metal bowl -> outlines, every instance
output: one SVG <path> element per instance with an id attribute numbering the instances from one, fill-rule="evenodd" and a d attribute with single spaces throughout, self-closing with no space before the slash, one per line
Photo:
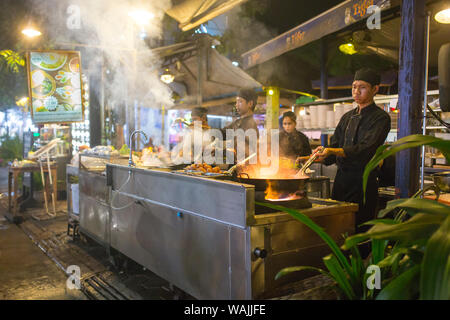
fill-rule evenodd
<path id="1" fill-rule="evenodd" d="M 450 192 L 450 171 L 444 171 L 446 172 L 442 172 L 436 173 L 432 175 L 434 184 L 443 192 Z"/>

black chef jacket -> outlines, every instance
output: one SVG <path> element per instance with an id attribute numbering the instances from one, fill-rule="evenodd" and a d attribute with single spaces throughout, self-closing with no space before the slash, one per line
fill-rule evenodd
<path id="1" fill-rule="evenodd" d="M 240 129 L 244 130 L 244 132 L 249 129 L 252 129 L 256 131 L 256 135 L 258 139 L 259 133 L 257 125 L 253 117 L 253 115 L 249 115 L 249 116 L 239 118 L 227 126 L 222 129 L 222 134 L 225 141 L 227 139 L 226 134 L 226 130 L 229 129 L 237 130 Z M 249 140 L 249 139 L 246 135 L 245 140 L 245 157 L 248 157 L 250 155 Z M 237 139 L 235 139 L 234 144 L 237 150 L 238 147 L 237 144 Z"/>
<path id="2" fill-rule="evenodd" d="M 373 103 L 362 109 L 359 116 L 357 107 L 343 115 L 331 139 L 330 148 L 343 148 L 346 157 L 341 157 L 331 156 L 326 158 L 324 164 L 329 165 L 336 162 L 338 169 L 333 186 L 332 197 L 334 200 L 358 203 L 360 208 L 355 217 L 355 228 L 357 233 L 365 231 L 371 227 L 357 227 L 362 223 L 375 218 L 378 195 L 378 184 L 376 171 L 372 171 L 367 184 L 366 201 L 363 205 L 363 190 L 362 179 L 365 166 L 374 155 L 378 147 L 384 143 L 389 132 L 391 123 L 390 116 L 383 110 Z"/>
<path id="3" fill-rule="evenodd" d="M 257 125 L 253 117 L 253 115 L 248 115 L 250 116 L 242 117 L 236 120 L 229 125 L 223 128 L 224 132 L 227 129 L 232 129 L 236 130 L 238 129 L 242 129 L 245 131 L 249 129 L 254 129 L 258 134 L 258 130 Z"/>
<path id="4" fill-rule="evenodd" d="M 312 152 L 309 142 L 309 139 L 303 133 L 296 130 L 292 133 L 288 133 L 284 130 L 280 130 L 279 137 L 279 152 L 280 156 L 288 158 L 296 159 L 297 157 L 310 155 Z"/>

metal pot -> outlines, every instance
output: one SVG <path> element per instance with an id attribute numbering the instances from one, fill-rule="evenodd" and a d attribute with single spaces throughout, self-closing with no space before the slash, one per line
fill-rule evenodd
<path id="1" fill-rule="evenodd" d="M 450 192 L 450 171 L 444 171 L 446 172 L 442 172 L 436 173 L 432 175 L 434 184 L 443 192 Z"/>

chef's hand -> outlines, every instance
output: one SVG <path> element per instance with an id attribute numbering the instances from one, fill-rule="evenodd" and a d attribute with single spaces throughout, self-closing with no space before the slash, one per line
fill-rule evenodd
<path id="1" fill-rule="evenodd" d="M 323 163 L 323 162 L 328 156 L 332 155 L 330 148 L 323 148 L 322 146 L 318 146 L 313 152 L 313 153 L 317 152 L 317 157 L 315 161 L 316 162 Z"/>
<path id="2" fill-rule="evenodd" d="M 328 157 L 332 155 L 335 155 L 341 157 L 345 157 L 345 154 L 343 149 L 341 148 L 324 148 L 323 150 L 318 152 L 317 155 L 316 162 L 321 162 L 321 163 Z M 319 149 L 321 147 L 319 147 L 315 149 L 315 151 Z"/>
<path id="3" fill-rule="evenodd" d="M 297 157 L 295 163 L 296 166 L 299 166 L 308 160 L 310 156 L 300 156 L 302 157 Z"/>

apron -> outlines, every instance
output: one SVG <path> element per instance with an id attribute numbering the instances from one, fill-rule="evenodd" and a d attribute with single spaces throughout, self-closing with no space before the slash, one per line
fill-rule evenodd
<path id="1" fill-rule="evenodd" d="M 372 172 L 369 177 L 367 184 L 366 195 L 366 201 L 363 205 L 363 198 L 364 194 L 362 185 L 364 168 L 356 167 L 346 168 L 338 167 L 332 191 L 332 199 L 339 201 L 351 202 L 359 204 L 359 209 L 355 216 L 355 227 L 356 233 L 365 232 L 372 226 L 357 227 L 361 224 L 370 220 L 375 219 L 375 215 L 377 206 L 378 194 L 378 185 L 375 172 Z M 361 118 L 361 114 L 353 114 L 350 119 L 345 131 L 344 142 L 344 146 L 349 146 L 354 145 L 355 140 Z"/>

